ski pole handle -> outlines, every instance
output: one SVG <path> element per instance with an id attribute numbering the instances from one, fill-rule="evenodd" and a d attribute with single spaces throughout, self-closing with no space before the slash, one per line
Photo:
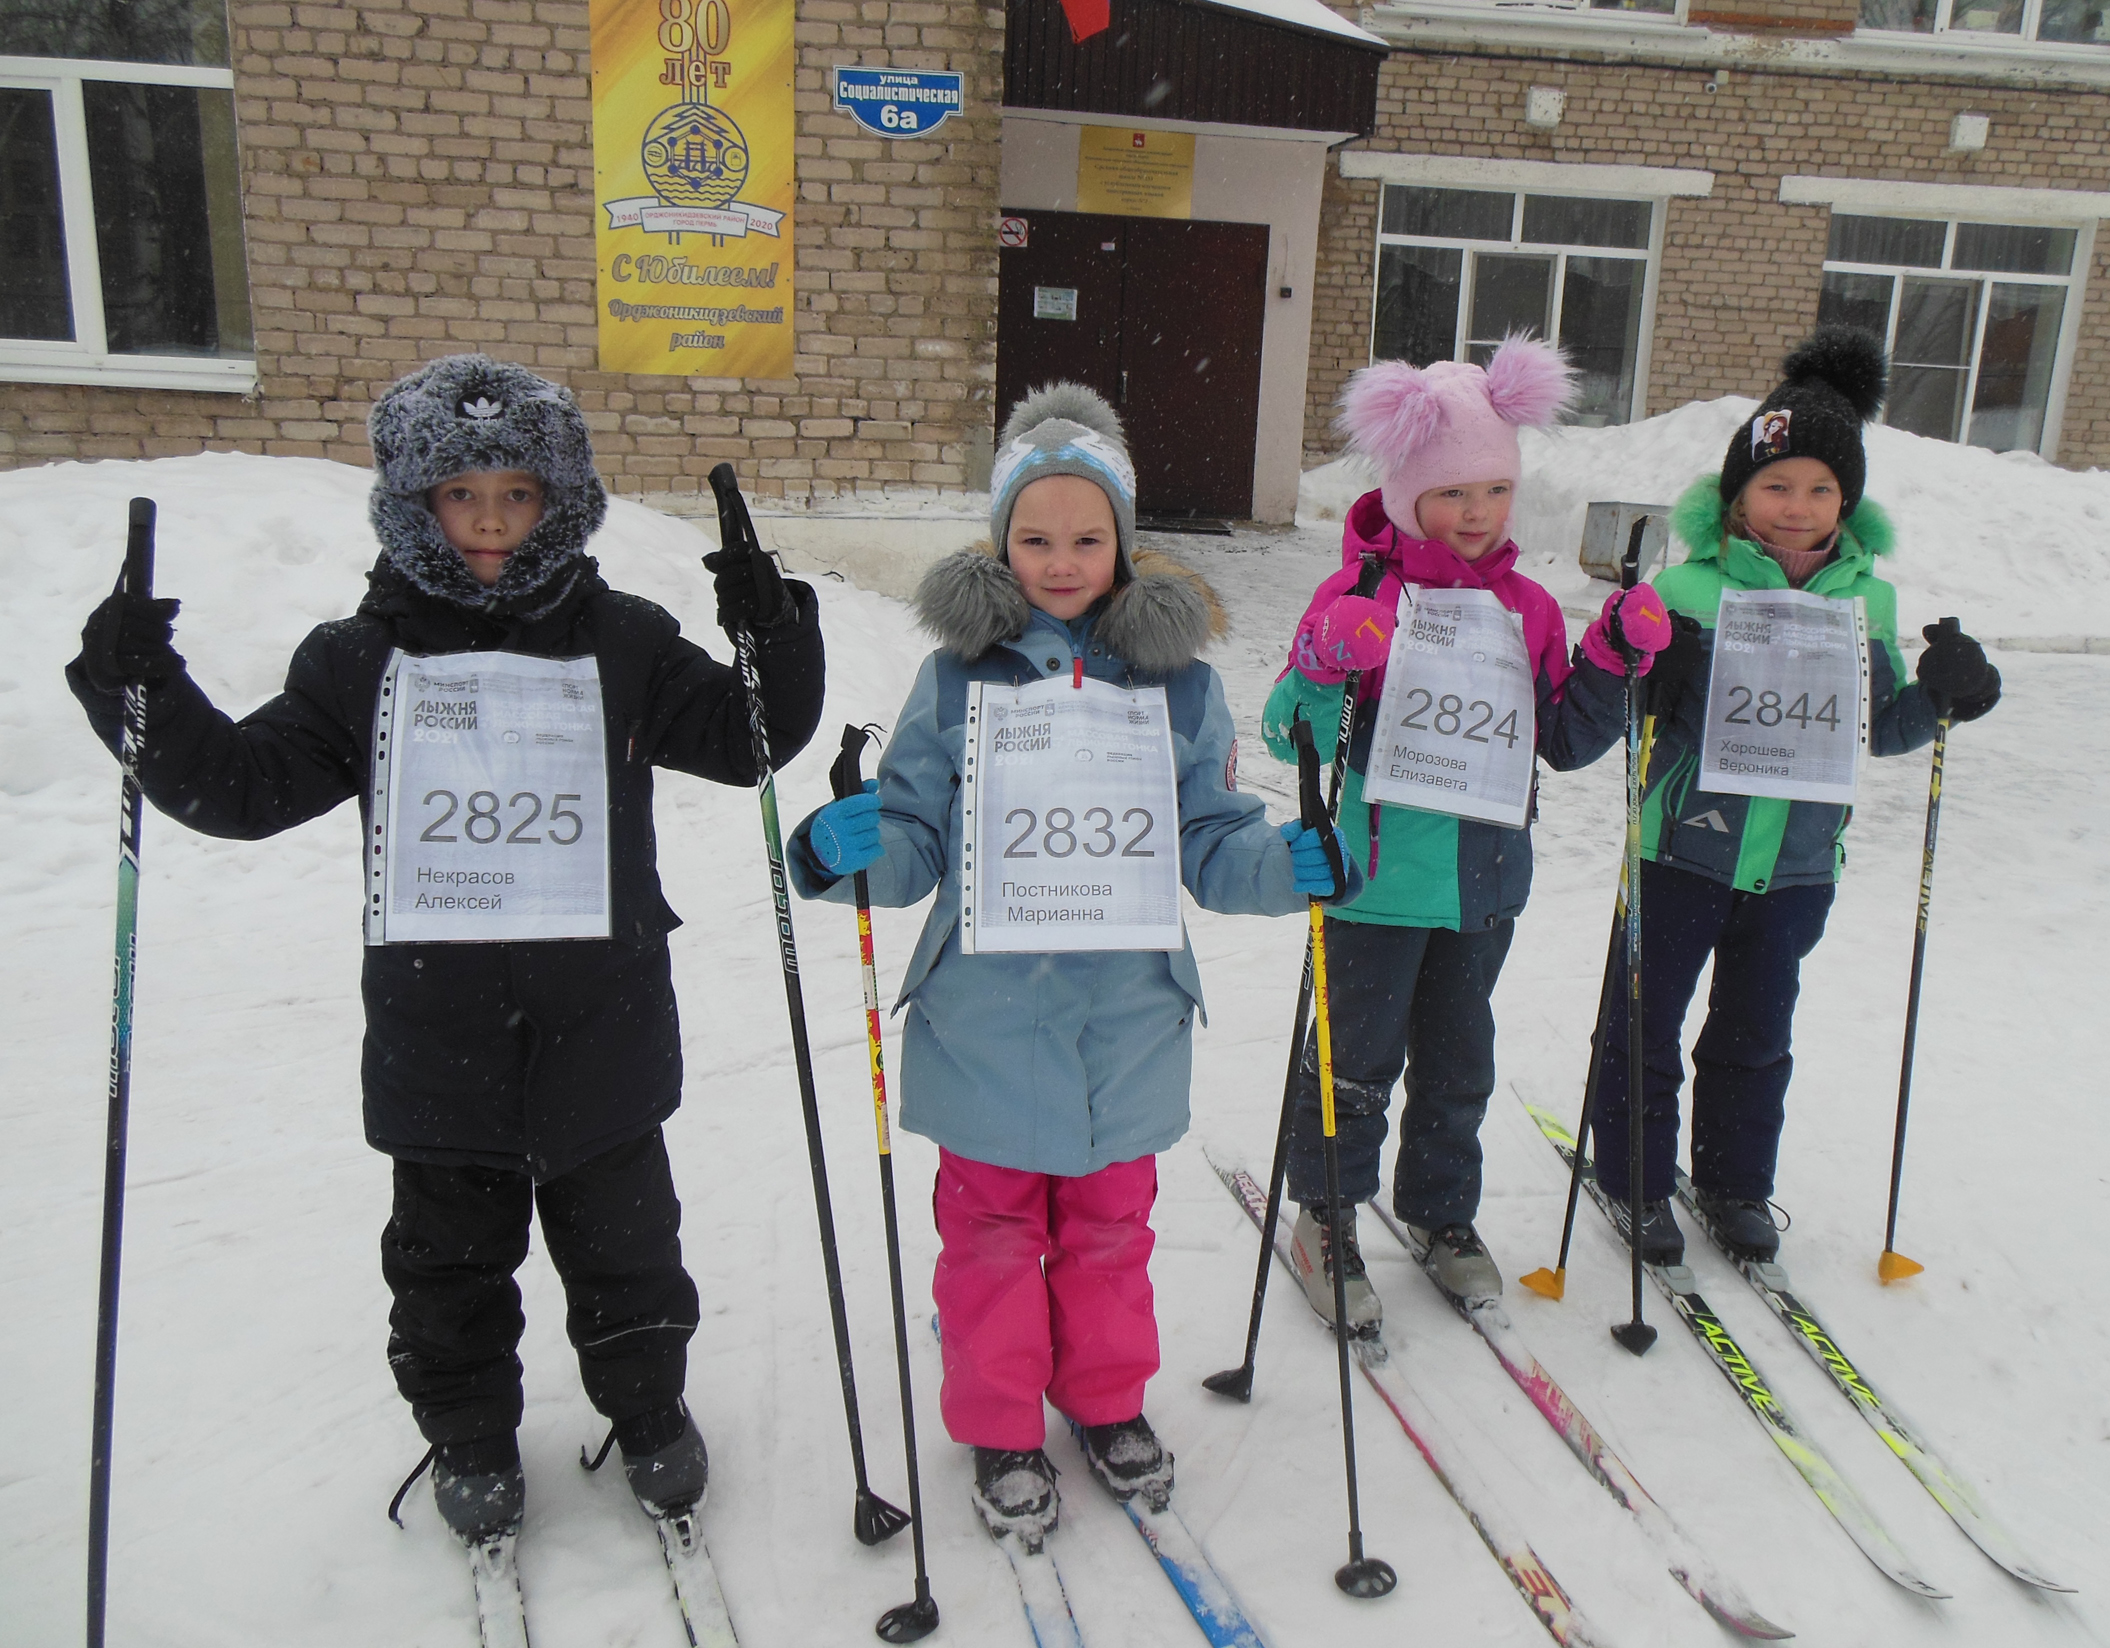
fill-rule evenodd
<path id="1" fill-rule="evenodd" d="M 862 792 L 861 756 L 864 746 L 874 735 L 871 728 L 846 724 L 842 735 L 841 750 L 830 770 L 830 779 L 833 798 L 839 801 Z"/>
<path id="2" fill-rule="evenodd" d="M 152 498 L 139 497 L 130 500 L 128 531 L 123 573 L 125 593 L 138 598 L 151 598 L 154 566 L 154 537 L 157 508 Z"/>
<path id="3" fill-rule="evenodd" d="M 1622 590 L 1632 589 L 1638 583 L 1644 534 L 1651 517 L 1644 515 L 1636 518 L 1630 531 L 1628 543 L 1620 562 L 1620 586 Z"/>
<path id="4" fill-rule="evenodd" d="M 1318 756 L 1310 723 L 1305 719 L 1300 705 L 1293 714 L 1291 738 L 1297 754 L 1299 777 L 1300 822 L 1306 828 L 1320 832 L 1329 870 L 1337 897 L 1345 892 L 1348 884 L 1340 843 L 1329 812 L 1321 797 Z"/>

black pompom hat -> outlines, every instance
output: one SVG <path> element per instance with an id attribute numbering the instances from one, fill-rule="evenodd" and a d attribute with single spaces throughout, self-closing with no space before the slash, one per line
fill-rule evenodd
<path id="1" fill-rule="evenodd" d="M 1842 325 L 1822 326 L 1783 360 L 1784 380 L 1731 437 L 1721 472 L 1720 493 L 1725 505 L 1733 504 L 1757 470 L 1787 457 L 1812 457 L 1828 465 L 1841 486 L 1843 518 L 1851 515 L 1862 499 L 1867 478 L 1862 426 L 1878 412 L 1886 393 L 1888 364 L 1879 340 L 1863 329 Z"/>

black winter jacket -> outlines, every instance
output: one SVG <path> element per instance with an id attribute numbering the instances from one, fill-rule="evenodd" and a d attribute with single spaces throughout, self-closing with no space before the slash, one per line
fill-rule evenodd
<path id="1" fill-rule="evenodd" d="M 423 655 L 479 650 L 597 659 L 606 724 L 613 939 L 480 944 L 399 944 L 367 948 L 362 983 L 368 1018 L 362 1080 L 367 1138 L 377 1149 L 405 1159 L 523 1169 L 544 1180 L 655 1127 L 679 1105 L 680 1052 L 663 937 L 680 922 L 660 892 L 651 802 L 655 765 L 743 787 L 756 782 L 746 699 L 737 671 L 682 637 L 676 619 L 655 604 L 608 588 L 591 562 L 556 609 L 531 621 L 475 613 L 417 590 L 382 559 L 368 575 L 369 592 L 354 616 L 318 626 L 296 650 L 281 694 L 237 722 L 215 708 L 186 672 L 149 691 L 142 787 L 160 812 L 212 837 L 260 840 L 356 798 L 366 816 L 376 695 L 392 649 Z M 756 636 L 773 760 L 781 766 L 808 743 L 821 715 L 825 661 L 812 590 L 794 582 L 795 616 Z M 95 690 L 76 657 L 66 676 L 97 734 L 114 753 L 121 735 L 122 697 Z"/>

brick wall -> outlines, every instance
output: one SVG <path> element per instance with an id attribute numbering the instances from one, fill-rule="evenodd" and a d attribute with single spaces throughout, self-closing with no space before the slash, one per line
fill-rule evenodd
<path id="1" fill-rule="evenodd" d="M 1360 148 L 1401 152 L 1705 169 L 1716 174 L 1712 196 L 1668 202 L 1647 400 L 1652 411 L 1726 393 L 1762 394 L 1773 382 L 1780 355 L 1815 322 L 1830 211 L 1779 202 L 1782 175 L 1807 174 L 2110 192 L 2110 93 L 1740 68 L 1730 73 L 1513 55 L 1400 49 L 1382 70 L 1378 132 Z M 1343 379 L 1369 357 L 1378 184 L 1332 176 L 1322 230 L 1305 439 L 1312 462 L 1339 450 L 1330 421 Z M 2086 288 L 2058 460 L 2072 467 L 2110 464 L 2110 314 L 2101 254 Z M 1567 91 L 1565 119 L 1550 133 L 1523 125 L 1525 90 L 1534 84 Z M 1950 120 L 1966 110 L 1991 117 L 1990 144 L 1977 154 L 1948 153 Z"/>
<path id="2" fill-rule="evenodd" d="M 619 492 L 696 492 L 711 466 L 729 458 L 755 492 L 795 498 L 894 484 L 964 488 L 986 443 L 993 390 L 1002 13 L 967 0 L 799 0 L 795 379 L 772 381 L 621 375 L 596 371 L 588 12 L 584 0 L 373 0 L 344 6 L 233 2 L 230 23 L 260 387 L 254 396 L 0 383 L 0 468 L 64 458 L 160 456 L 229 449 L 367 462 L 363 418 L 377 390 L 423 358 L 471 348 L 519 361 L 573 386 L 587 412 L 604 472 Z M 964 70 L 967 108 L 923 142 L 873 140 L 831 109 L 826 69 L 836 63 Z"/>

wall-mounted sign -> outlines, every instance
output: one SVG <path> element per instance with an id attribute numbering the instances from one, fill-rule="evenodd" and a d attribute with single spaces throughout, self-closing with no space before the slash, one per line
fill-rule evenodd
<path id="1" fill-rule="evenodd" d="M 999 223 L 999 243 L 1002 248 L 1019 249 L 1028 247 L 1029 237 L 1028 219 L 1016 216 L 1003 216 Z"/>
<path id="2" fill-rule="evenodd" d="M 837 66 L 834 70 L 834 106 L 850 113 L 860 126 L 882 137 L 924 136 L 964 108 L 963 74 L 955 71 L 915 71 Z"/>
<path id="3" fill-rule="evenodd" d="M 793 0 L 590 0 L 599 363 L 604 371 L 787 379 L 793 375 Z"/>
<path id="4" fill-rule="evenodd" d="M 1035 286 L 1033 312 L 1035 320 L 1076 321 L 1078 314 L 1078 288 Z"/>
<path id="5" fill-rule="evenodd" d="M 1191 217 L 1195 146 L 1195 134 L 1085 125 L 1080 132 L 1076 210 L 1080 212 L 1183 219 Z"/>

